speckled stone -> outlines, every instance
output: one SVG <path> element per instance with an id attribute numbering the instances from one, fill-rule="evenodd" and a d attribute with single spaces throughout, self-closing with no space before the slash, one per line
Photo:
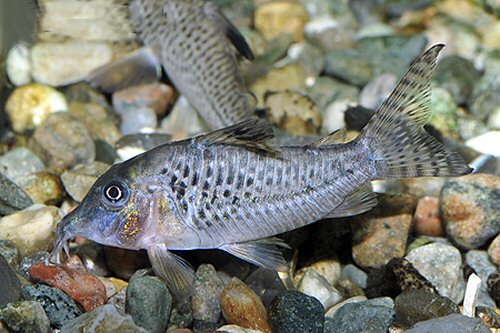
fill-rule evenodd
<path id="1" fill-rule="evenodd" d="M 140 274 L 133 276 L 127 288 L 126 308 L 128 313 L 131 315 L 137 325 L 142 327 L 152 333 L 164 333 L 169 322 L 172 305 L 172 298 L 166 286 L 162 281 L 155 277 L 147 276 L 141 276 Z"/>
<path id="2" fill-rule="evenodd" d="M 318 300 L 312 297 L 297 291 L 286 291 L 276 297 L 270 306 L 269 311 L 269 321 L 275 333 L 301 333 L 305 332 L 316 333 L 323 333 L 324 323 L 324 308 Z"/>
<path id="3" fill-rule="evenodd" d="M 478 296 L 477 305 L 480 306 L 484 306 L 494 308 L 496 307 L 495 301 L 488 295 L 487 282 L 489 276 L 496 272 L 497 266 L 490 261 L 488 255 L 486 251 L 474 250 L 466 252 L 465 259 L 467 263 L 474 271 L 478 275 L 481 280 L 481 285 Z"/>
<path id="4" fill-rule="evenodd" d="M 194 289 L 194 293 L 191 298 L 191 303 L 193 311 L 193 315 L 194 319 L 209 322 L 217 322 L 219 319 L 221 314 L 220 299 L 224 286 L 213 266 L 209 264 L 202 264 L 197 268 L 195 278 Z"/>
<path id="5" fill-rule="evenodd" d="M 19 300 L 21 295 L 21 283 L 15 272 L 4 257 L 0 254 L 0 309 L 6 305 L 11 302 L 15 302 Z"/>
<path id="6" fill-rule="evenodd" d="M 490 331 L 486 325 L 478 318 L 473 318 L 459 314 L 451 314 L 446 316 L 432 319 L 422 322 L 417 323 L 414 327 L 405 332 L 408 333 L 452 332 L 469 333 L 490 333 Z"/>
<path id="7" fill-rule="evenodd" d="M 497 235 L 500 231 L 500 177 L 486 174 L 476 174 L 452 179 L 444 186 L 441 194 L 440 207 L 441 213 L 445 226 L 447 234 L 452 240 L 462 247 L 470 249 L 479 247 L 485 244 L 488 240 Z"/>
<path id="8" fill-rule="evenodd" d="M 23 288 L 23 295 L 24 299 L 29 300 L 36 301 L 41 304 L 50 321 L 51 326 L 58 328 L 62 327 L 66 322 L 81 315 L 82 311 L 78 307 L 71 297 L 60 290 L 55 288 L 40 284 L 33 285 L 25 285 Z"/>
<path id="9" fill-rule="evenodd" d="M 0 320 L 6 325 L 8 329 L 14 332 L 39 333 L 47 333 L 51 332 L 49 320 L 42 307 L 37 301 L 23 301 L 22 302 L 10 303 L 7 306 L 0 310 Z"/>
<path id="10" fill-rule="evenodd" d="M 12 267 L 17 267 L 18 264 L 20 259 L 19 252 L 15 243 L 11 241 L 7 240 L 0 240 L 0 255 L 4 257 L 9 265 Z"/>

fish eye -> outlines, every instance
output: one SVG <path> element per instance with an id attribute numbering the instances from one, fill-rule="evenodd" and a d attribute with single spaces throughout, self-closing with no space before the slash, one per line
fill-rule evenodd
<path id="1" fill-rule="evenodd" d="M 127 202 L 129 195 L 129 190 L 127 186 L 122 182 L 118 181 L 114 181 L 104 186 L 102 191 L 103 197 L 105 203 L 111 206 L 120 206 Z"/>

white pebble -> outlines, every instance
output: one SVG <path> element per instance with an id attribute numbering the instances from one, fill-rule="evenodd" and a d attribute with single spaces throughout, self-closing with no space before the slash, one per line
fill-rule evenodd
<path id="1" fill-rule="evenodd" d="M 31 82 L 31 72 L 30 49 L 27 43 L 20 42 L 16 44 L 9 50 L 6 61 L 6 71 L 9 79 L 14 85 L 19 86 L 27 84 Z"/>

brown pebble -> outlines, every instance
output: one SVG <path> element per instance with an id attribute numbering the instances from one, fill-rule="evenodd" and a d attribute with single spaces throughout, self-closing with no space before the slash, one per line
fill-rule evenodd
<path id="1" fill-rule="evenodd" d="M 271 333 L 272 331 L 267 321 L 267 312 L 260 298 L 246 284 L 235 278 L 233 278 L 233 282 L 225 287 L 221 296 L 221 303 L 222 313 L 225 319 L 230 323 L 238 325 L 242 327 L 260 330 L 264 332 Z"/>
<path id="2" fill-rule="evenodd" d="M 417 235 L 433 236 L 437 237 L 445 235 L 443 229 L 442 222 L 439 216 L 439 197 L 424 197 L 419 199 L 414 215 L 413 219 L 414 223 L 414 230 Z"/>
<path id="3" fill-rule="evenodd" d="M 145 107 L 152 108 L 159 117 L 164 114 L 167 108 L 175 103 L 176 95 L 174 90 L 171 86 L 156 82 L 158 83 L 144 84 L 134 86 L 118 91 L 113 94 L 113 104 L 115 108 L 120 109 L 118 105 L 122 106 Z"/>
<path id="4" fill-rule="evenodd" d="M 490 258 L 492 262 L 498 266 L 500 266 L 500 234 L 498 234 L 491 243 L 488 248 L 488 253 Z"/>

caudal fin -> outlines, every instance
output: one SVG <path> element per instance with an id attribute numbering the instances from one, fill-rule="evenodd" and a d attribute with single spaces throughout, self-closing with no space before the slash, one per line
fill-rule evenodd
<path id="1" fill-rule="evenodd" d="M 377 178 L 397 178 L 427 176 L 454 176 L 466 174 L 472 171 L 459 154 L 448 149 L 425 131 L 423 126 L 429 118 L 430 92 L 430 81 L 436 65 L 437 58 L 444 45 L 438 44 L 432 47 L 413 63 L 387 99 L 383 103 L 362 132 L 359 139 L 371 150 L 370 158 L 376 162 Z"/>

